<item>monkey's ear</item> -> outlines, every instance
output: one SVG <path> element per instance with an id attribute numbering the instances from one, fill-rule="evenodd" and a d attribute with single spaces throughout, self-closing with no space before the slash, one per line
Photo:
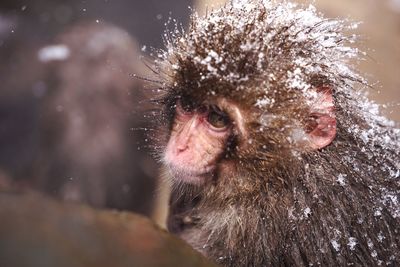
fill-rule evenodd
<path id="1" fill-rule="evenodd" d="M 329 145 L 334 139 L 336 135 L 336 120 L 334 104 L 332 93 L 332 90 L 328 87 L 322 87 L 316 89 L 317 97 L 316 95 L 315 101 L 311 107 L 311 112 L 309 121 L 307 127 L 308 140 L 312 149 L 321 149 Z"/>

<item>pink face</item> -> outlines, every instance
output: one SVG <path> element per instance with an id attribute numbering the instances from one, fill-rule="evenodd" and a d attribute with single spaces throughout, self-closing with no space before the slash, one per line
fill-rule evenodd
<path id="1" fill-rule="evenodd" d="M 236 104 L 224 99 L 218 99 L 214 102 L 210 104 L 204 104 L 197 107 L 192 106 L 190 100 L 183 99 L 176 102 L 175 114 L 171 134 L 165 152 L 163 160 L 171 173 L 173 178 L 177 181 L 194 184 L 201 184 L 212 178 L 217 169 L 217 165 L 221 166 L 218 171 L 224 170 L 227 171 L 233 164 L 220 164 L 224 157 L 224 153 L 228 146 L 228 141 L 229 137 L 234 135 L 239 141 L 238 146 L 244 147 L 247 142 L 243 142 L 249 136 L 245 121 L 251 121 L 249 111 L 246 113 Z M 335 137 L 336 133 L 336 121 L 335 117 L 332 93 L 329 87 L 316 88 L 317 95 L 310 107 L 310 115 L 313 119 L 311 124 L 307 126 L 304 132 L 304 138 L 299 139 L 299 144 L 304 151 L 321 149 L 330 144 Z"/>
<path id="2" fill-rule="evenodd" d="M 215 105 L 204 105 L 194 108 L 189 104 L 178 101 L 176 105 L 175 117 L 172 132 L 164 154 L 164 161 L 169 168 L 174 179 L 187 183 L 197 184 L 201 184 L 211 177 L 216 169 L 216 163 L 223 155 L 226 144 L 229 137 L 232 133 L 232 121 L 224 112 Z"/>

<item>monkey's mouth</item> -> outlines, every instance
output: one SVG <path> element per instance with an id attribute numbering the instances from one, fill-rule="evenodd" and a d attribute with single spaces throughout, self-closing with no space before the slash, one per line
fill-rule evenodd
<path id="1" fill-rule="evenodd" d="M 176 182 L 189 183 L 187 184 L 199 185 L 204 184 L 213 175 L 214 169 L 212 166 L 205 166 L 198 169 L 185 168 L 179 167 L 173 164 L 174 163 L 170 163 L 168 164 L 167 165 L 168 169 L 171 175 L 172 180 Z"/>

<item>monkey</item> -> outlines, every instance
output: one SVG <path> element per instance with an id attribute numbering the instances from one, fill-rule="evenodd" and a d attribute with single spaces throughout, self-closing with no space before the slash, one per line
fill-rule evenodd
<path id="1" fill-rule="evenodd" d="M 396 266 L 400 264 L 400 178 L 400 132 L 395 123 L 381 115 L 378 105 L 368 99 L 366 95 L 369 83 L 356 69 L 352 63 L 366 55 L 353 46 L 359 37 L 353 33 L 358 24 L 344 20 L 324 18 L 312 5 L 307 7 L 284 1 L 249 0 L 245 1 L 232 1 L 202 17 L 193 13 L 189 28 L 185 31 L 176 26 L 165 33 L 165 49 L 155 51 L 152 84 L 158 93 L 153 99 L 158 111 L 153 111 L 155 128 L 150 136 L 159 161 L 163 164 L 166 178 L 172 187 L 169 208 L 168 229 L 189 243 L 192 247 L 222 266 Z"/>
<path id="2" fill-rule="evenodd" d="M 142 67 L 136 42 L 129 34 L 120 28 L 107 23 L 79 22 L 58 35 L 53 42 L 38 50 L 38 58 L 47 71 L 42 81 L 44 87 L 38 113 L 39 148 L 31 172 L 34 188 L 66 201 L 83 202 L 95 207 L 104 207 L 136 211 L 143 214 L 149 213 L 152 204 L 150 199 L 153 188 L 156 167 L 154 161 L 138 148 L 144 138 L 141 129 L 146 127 L 146 123 L 141 116 L 139 105 L 143 98 L 141 82 L 131 77 L 131 73 L 141 71 Z"/>

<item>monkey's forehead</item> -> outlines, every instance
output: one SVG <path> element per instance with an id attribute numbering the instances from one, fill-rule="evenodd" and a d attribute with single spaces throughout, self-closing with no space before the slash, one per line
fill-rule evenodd
<path id="1" fill-rule="evenodd" d="M 345 21 L 327 19 L 317 13 L 313 6 L 304 7 L 287 2 L 251 0 L 249 1 L 232 1 L 220 9 L 214 11 L 203 17 L 196 14 L 192 15 L 191 24 L 187 32 L 177 29 L 166 32 L 167 49 L 159 54 L 160 61 L 164 72 L 168 73 L 173 83 L 192 84 L 195 80 L 199 88 L 210 88 L 209 83 L 222 84 L 234 90 L 243 90 L 245 94 L 250 89 L 259 91 L 284 90 L 297 90 L 306 91 L 310 88 L 321 85 L 329 85 L 333 87 L 345 87 L 346 83 L 363 80 L 348 65 L 349 60 L 359 56 L 358 50 L 350 45 L 354 43 L 355 35 L 344 34 L 358 25 L 350 24 Z"/>

